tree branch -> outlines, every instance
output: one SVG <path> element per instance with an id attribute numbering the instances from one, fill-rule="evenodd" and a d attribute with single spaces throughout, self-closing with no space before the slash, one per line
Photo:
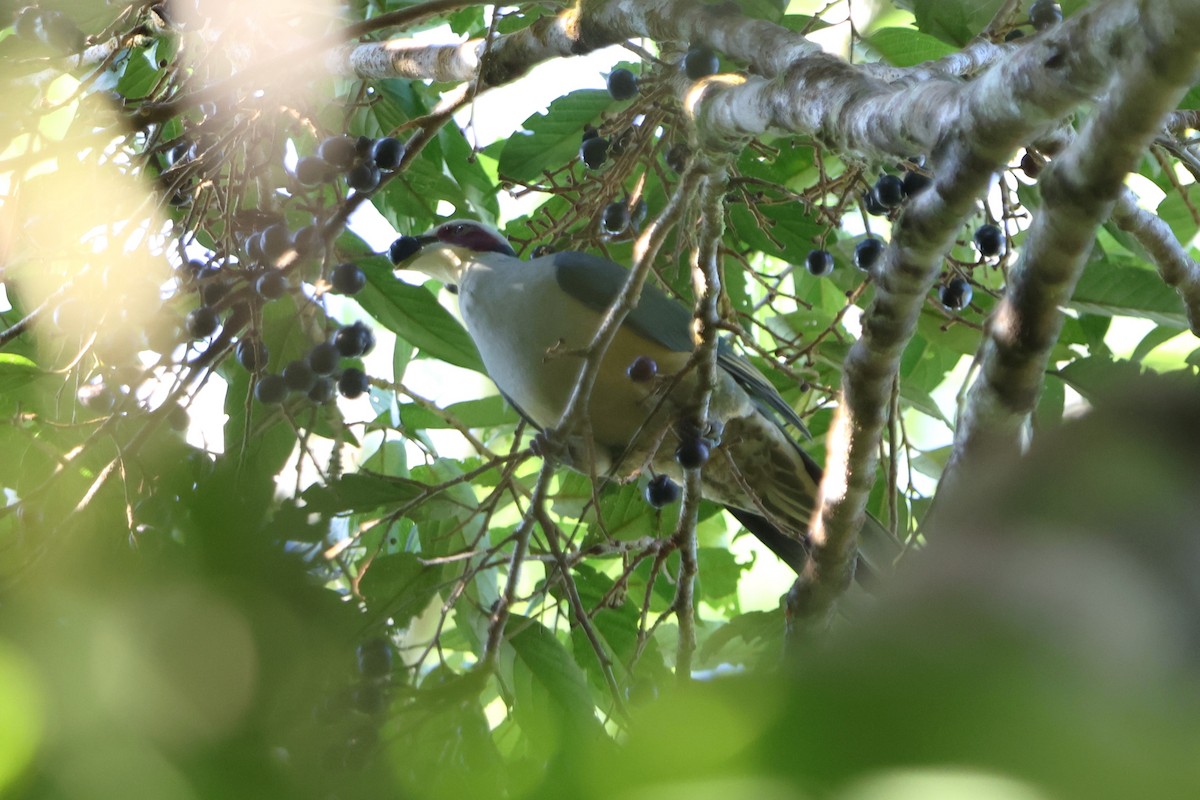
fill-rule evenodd
<path id="1" fill-rule="evenodd" d="M 1021 426 L 1037 401 L 1050 353 L 1062 327 L 1061 307 L 1067 303 L 1080 276 L 1099 225 L 1108 219 L 1122 194 L 1124 177 L 1135 165 L 1194 77 L 1200 56 L 1190 42 L 1190 33 L 1200 21 L 1200 10 L 1194 3 L 1176 2 L 1153 6 L 1155 14 L 1143 17 L 1135 40 L 1122 43 L 1132 62 L 1115 76 L 1106 97 L 1075 141 L 1053 160 L 1040 181 L 1043 203 L 1028 232 L 1025 249 L 1009 275 L 1008 289 L 992 318 L 979 358 L 981 374 L 970 390 L 957 427 L 954 449 L 941 491 L 952 491 L 965 480 L 960 473 L 973 471 L 986 457 L 1017 449 Z M 1183 265 L 1178 257 L 1160 248 L 1167 260 L 1188 275 L 1194 274 L 1194 264 Z M 1133 218 L 1128 208 L 1117 212 L 1128 221 Z"/>

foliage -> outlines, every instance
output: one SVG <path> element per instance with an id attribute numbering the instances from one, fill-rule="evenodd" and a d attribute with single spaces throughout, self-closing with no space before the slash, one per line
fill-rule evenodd
<path id="1" fill-rule="evenodd" d="M 497 142 L 478 142 L 467 94 L 447 113 L 445 84 L 271 74 L 237 60 L 248 45 L 291 67 L 286 38 L 262 45 L 281 20 L 251 13 L 242 27 L 201 16 L 205 3 L 52 3 L 96 42 L 117 40 L 109 56 L 87 65 L 9 27 L 0 33 L 0 187 L 1 308 L 0 381 L 0 793 L 105 798 L 141 785 L 146 796 L 677 796 L 992 792 L 996 797 L 1127 796 L 1137 788 L 1162 797 L 1194 784 L 1194 673 L 1185 704 L 1166 701 L 1180 674 L 1156 675 L 1132 697 L 1112 694 L 1128 680 L 1087 666 L 1096 642 L 1061 644 L 1022 616 L 943 614 L 955 596 L 882 610 L 860 591 L 849 597 L 834 646 L 809 658 L 801 681 L 777 672 L 790 575 L 712 503 L 700 509 L 696 675 L 740 674 L 699 688 L 676 685 L 678 554 L 670 544 L 677 504 L 658 510 L 643 500 L 648 475 L 622 485 L 564 472 L 550 486 L 550 526 L 536 525 L 500 645 L 488 645 L 540 464 L 528 451 L 532 433 L 482 376 L 481 361 L 442 287 L 394 277 L 375 216 L 400 234 L 418 234 L 453 216 L 500 223 L 520 254 L 576 248 L 631 262 L 634 240 L 680 186 L 676 160 L 690 141 L 670 42 L 631 63 L 628 51 L 610 59 L 638 75 L 639 95 L 620 103 L 592 82 L 554 86 L 561 96 Z M 867 164 L 803 136 L 759 136 L 736 155 L 725 201 L 723 310 L 740 346 L 807 422 L 818 462 L 872 280 L 852 265 L 857 242 L 888 233 L 900 210 L 869 215 L 866 196 L 880 175 L 927 174 L 920 159 Z M 958 391 L 1024 240 L 1044 156 L 1031 145 L 1004 170 L 945 260 L 941 286 L 963 277 L 974 290 L 962 311 L 944 308 L 934 287 L 902 359 L 891 429 L 868 510 L 920 550 L 920 530 L 949 452 Z M 1033 426 L 1044 433 L 1127 377 L 1160 372 L 1189 384 L 1200 358 L 1177 293 L 1158 279 L 1140 242 L 1111 223 L 1098 236 L 1052 356 Z M 991 21 L 1002 2 L 916 0 L 855 21 L 852 55 L 904 67 L 956 52 Z M 304 390 L 275 405 L 255 400 L 256 387 L 358 319 L 374 329 L 377 347 L 339 360 L 372 376 L 364 396 L 317 403 Z M 294 165 L 335 135 L 405 140 L 406 157 L 376 190 L 352 191 L 340 176 L 304 186 Z M 1166 149 L 1143 159 L 1134 188 L 1189 249 L 1200 225 L 1191 184 Z M 467 5 L 388 36 L 441 28 L 441 41 L 523 30 L 550 11 L 540 3 L 498 11 Z M 751 2 L 744 11 L 798 31 L 848 32 L 847 4 Z M 690 306 L 694 224 L 674 228 L 654 269 L 663 286 Z M 411 4 L 352 1 L 342 20 L 306 3 L 286 16 L 325 33 Z M 332 268 L 350 261 L 365 273 L 366 287 L 349 297 L 331 290 Z M 980 256 L 971 239 L 982 223 L 1000 224 L 1007 236 L 998 257 Z M 608 161 L 590 170 L 578 156 L 586 128 L 609 140 Z M 249 372 L 234 353 L 246 339 L 266 345 L 266 371 Z M 221 318 L 213 336 L 189 336 L 189 315 L 203 305 Z M 1128 730 L 1118 742 L 1089 741 L 1076 718 L 1093 703 L 1093 730 Z M 266 301 L 254 287 L 271 270 L 287 276 L 285 296 Z M 631 210 L 631 227 L 612 234 L 600 222 L 612 202 Z M 830 250 L 836 268 L 820 278 L 803 269 L 809 251 Z M 309 231 L 272 254 L 264 230 Z M 487 93 L 521 93 L 521 82 Z"/>

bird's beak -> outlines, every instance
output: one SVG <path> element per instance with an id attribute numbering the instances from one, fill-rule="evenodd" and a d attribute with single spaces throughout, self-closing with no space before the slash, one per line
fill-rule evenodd
<path id="1" fill-rule="evenodd" d="M 422 246 L 440 241 L 439 240 L 436 234 L 432 232 L 422 234 L 415 237 Z"/>

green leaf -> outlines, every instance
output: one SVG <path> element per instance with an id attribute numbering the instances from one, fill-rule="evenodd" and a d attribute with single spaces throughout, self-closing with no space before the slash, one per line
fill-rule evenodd
<path id="1" fill-rule="evenodd" d="M 360 472 L 345 475 L 337 480 L 324 485 L 314 484 L 302 493 L 308 509 L 317 513 L 334 514 L 350 511 L 368 511 L 383 507 L 401 505 L 419 497 L 427 488 L 424 484 L 403 478 L 378 476 Z"/>
<path id="2" fill-rule="evenodd" d="M 357 262 L 368 278 L 368 284 L 355 298 L 365 310 L 386 327 L 420 350 L 422 354 L 468 369 L 483 372 L 483 366 L 473 342 L 463 326 L 445 309 L 427 289 L 406 283 L 396 278 L 387 257 L 373 255 L 361 239 L 348 232 L 338 238 L 338 249 Z"/>
<path id="3" fill-rule="evenodd" d="M 1090 402 L 1094 402 L 1116 387 L 1127 385 L 1141 375 L 1143 371 L 1141 367 L 1133 362 L 1102 357 L 1091 357 L 1078 360 L 1050 374 L 1059 378 Z"/>
<path id="4" fill-rule="evenodd" d="M 520 420 L 517 414 L 502 396 L 497 395 L 489 397 L 452 404 L 443 410 L 469 428 L 485 428 L 514 425 Z M 449 429 L 454 427 L 441 416 L 415 404 L 401 404 L 400 413 L 406 429 Z"/>
<path id="5" fill-rule="evenodd" d="M 580 90 L 553 101 L 545 114 L 536 114 L 526 119 L 523 125 L 524 129 L 510 137 L 500 154 L 499 171 L 504 178 L 520 182 L 534 181 L 546 170 L 560 168 L 574 158 L 579 148 L 584 127 L 595 120 L 612 102 L 611 96 L 605 90 Z"/>
<path id="6" fill-rule="evenodd" d="M 1181 300 L 1175 290 L 1165 284 L 1155 272 L 1141 266 L 1133 266 L 1131 261 L 1111 257 L 1105 260 L 1094 261 L 1088 264 L 1075 290 L 1069 306 L 1082 311 L 1109 316 L 1127 316 L 1147 319 L 1177 329 L 1188 328 Z"/>
<path id="7" fill-rule="evenodd" d="M 378 557 L 371 561 L 359 584 L 359 589 L 376 617 L 390 617 L 392 625 L 402 629 L 433 600 L 442 584 L 444 576 L 444 567 L 421 564 L 417 556 L 411 553 L 397 553 Z"/>
<path id="8" fill-rule="evenodd" d="M 878 52 L 886 62 L 899 67 L 907 67 L 938 59 L 956 52 L 956 48 L 933 36 L 915 30 L 903 28 L 884 28 L 875 32 L 867 39 L 867 43 Z"/>
<path id="9" fill-rule="evenodd" d="M 532 738 L 567 736 L 582 729 L 599 732 L 599 725 L 594 714 L 594 706 L 585 675 L 570 653 L 550 630 L 533 619 L 512 615 L 507 626 L 512 632 L 508 641 L 516 657 L 513 667 L 514 713 L 519 723 Z"/>
<path id="10" fill-rule="evenodd" d="M 812 219 L 799 204 L 760 205 L 756 211 L 768 220 L 769 237 L 757 216 L 741 204 L 730 207 L 729 218 L 734 232 L 744 243 L 764 253 L 795 264 L 803 263 L 804 259 L 825 231 L 825 226 Z"/>
<path id="11" fill-rule="evenodd" d="M 44 373 L 34 362 L 27 357 L 11 353 L 0 353 L 0 392 L 9 392 L 14 391 L 41 377 Z"/>

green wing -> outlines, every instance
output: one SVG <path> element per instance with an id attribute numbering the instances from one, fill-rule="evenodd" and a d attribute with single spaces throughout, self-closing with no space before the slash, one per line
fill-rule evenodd
<path id="1" fill-rule="evenodd" d="M 628 271 L 614 262 L 586 253 L 567 251 L 544 257 L 553 259 L 556 281 L 567 294 L 597 312 L 605 311 L 621 291 L 628 277 Z M 690 352 L 695 348 L 691 332 L 692 314 L 690 310 L 669 297 L 654 285 L 648 283 L 644 287 L 638 304 L 626 318 L 625 324 L 641 336 L 674 352 Z M 745 389 L 762 411 L 774 413 L 796 428 L 808 439 L 811 435 L 801 419 L 769 381 L 749 360 L 735 352 L 726 339 L 718 341 L 718 363 Z"/>

